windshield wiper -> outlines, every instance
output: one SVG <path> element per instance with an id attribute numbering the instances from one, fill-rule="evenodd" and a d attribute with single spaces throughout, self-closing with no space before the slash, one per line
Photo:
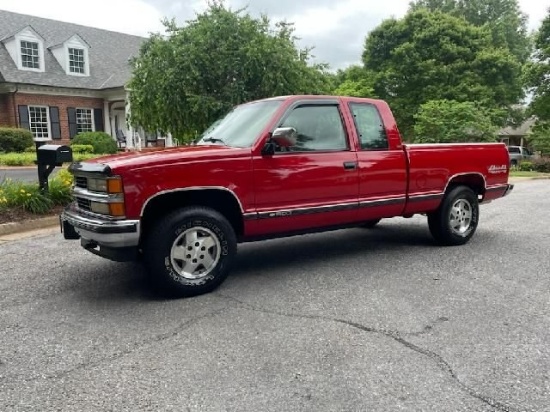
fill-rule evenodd
<path id="1" fill-rule="evenodd" d="M 206 138 L 202 139 L 203 141 L 208 142 L 213 142 L 211 143 L 219 142 L 224 144 L 224 145 L 226 144 L 224 140 L 222 139 L 211 136 L 211 137 Z"/>

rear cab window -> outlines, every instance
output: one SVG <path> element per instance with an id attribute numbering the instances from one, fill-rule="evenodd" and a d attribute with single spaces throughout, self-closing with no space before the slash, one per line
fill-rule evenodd
<path id="1" fill-rule="evenodd" d="M 361 150 L 388 150 L 389 146 L 388 138 L 386 132 L 382 119 L 377 108 L 373 104 L 352 102 L 349 106 L 354 119 L 355 126 L 359 137 L 360 145 Z"/>

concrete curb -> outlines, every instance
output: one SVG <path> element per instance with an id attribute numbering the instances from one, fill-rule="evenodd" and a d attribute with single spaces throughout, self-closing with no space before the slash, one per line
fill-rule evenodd
<path id="1" fill-rule="evenodd" d="M 15 233 L 19 233 L 37 230 L 37 229 L 41 229 L 53 227 L 59 224 L 59 216 L 48 216 L 48 217 L 36 219 L 20 222 L 15 222 L 0 224 L 0 236 L 10 235 Z"/>

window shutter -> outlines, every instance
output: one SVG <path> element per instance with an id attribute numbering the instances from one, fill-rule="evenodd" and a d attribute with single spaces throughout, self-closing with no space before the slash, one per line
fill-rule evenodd
<path id="1" fill-rule="evenodd" d="M 28 106 L 19 105 L 18 107 L 19 117 L 19 124 L 21 128 L 24 128 L 30 130 L 30 124 L 29 117 Z"/>
<path id="2" fill-rule="evenodd" d="M 94 109 L 94 117 L 95 131 L 104 131 L 104 126 L 103 109 Z"/>
<path id="3" fill-rule="evenodd" d="M 59 108 L 57 107 L 50 107 L 50 117 L 51 131 L 52 139 L 61 139 L 61 133 L 59 117 Z"/>
<path id="4" fill-rule="evenodd" d="M 69 131 L 69 135 L 70 139 L 74 138 L 75 137 L 77 133 L 76 114 L 76 109 L 74 108 L 68 107 L 70 108 L 67 108 L 68 115 Z"/>

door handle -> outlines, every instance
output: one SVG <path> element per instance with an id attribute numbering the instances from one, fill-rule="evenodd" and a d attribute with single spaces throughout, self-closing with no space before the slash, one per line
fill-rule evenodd
<path id="1" fill-rule="evenodd" d="M 344 162 L 343 165 L 345 170 L 353 170 L 357 168 L 357 162 Z"/>

